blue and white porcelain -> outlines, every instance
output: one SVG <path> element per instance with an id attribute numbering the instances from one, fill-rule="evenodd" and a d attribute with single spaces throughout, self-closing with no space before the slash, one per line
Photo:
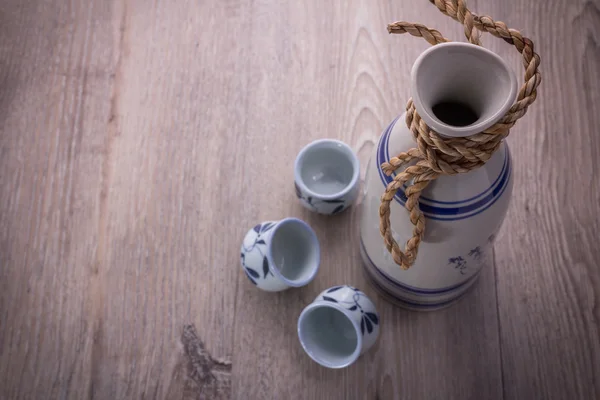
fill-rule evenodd
<path id="1" fill-rule="evenodd" d="M 360 244 L 365 271 L 373 285 L 400 306 L 416 310 L 435 310 L 451 305 L 468 291 L 475 283 L 483 267 L 493 262 L 492 243 L 506 215 L 512 191 L 512 162 L 507 143 L 503 143 L 486 164 L 467 173 L 439 177 L 423 191 L 418 204 L 425 217 L 425 232 L 415 263 L 407 270 L 402 270 L 394 261 L 385 246 L 380 231 L 380 207 L 382 194 L 395 175 L 385 176 L 380 166 L 394 156 L 417 146 L 402 114 L 384 130 L 368 164 L 364 184 L 364 197 L 361 203 Z M 424 121 L 441 135 L 448 137 L 461 137 L 480 132 L 496 123 L 509 109 L 517 96 L 517 82 L 514 74 L 499 56 L 480 46 L 453 42 L 432 46 L 420 56 L 413 67 L 411 90 L 416 109 Z M 405 208 L 406 196 L 401 189 L 390 204 L 390 221 L 394 238 L 402 249 L 412 235 L 413 227 Z M 441 120 L 433 112 L 434 105 L 449 101 L 462 102 L 471 108 L 479 118 L 469 126 L 452 126 Z"/>
<path id="2" fill-rule="evenodd" d="M 359 289 L 346 285 L 330 287 L 318 295 L 315 300 L 302 311 L 298 320 L 298 334 L 301 345 L 307 354 L 316 362 L 323 366 L 330 368 L 343 368 L 352 364 L 375 344 L 379 336 L 380 326 L 380 317 L 372 301 Z"/>
<path id="3" fill-rule="evenodd" d="M 295 182 L 295 192 L 302 205 L 309 210 L 320 214 L 331 215 L 338 214 L 352 205 L 357 199 L 360 189 L 359 171 L 360 167 L 359 161 L 353 150 L 346 144 L 338 140 L 330 139 L 320 139 L 310 143 L 299 152 L 296 159 L 294 168 Z"/>
<path id="4" fill-rule="evenodd" d="M 286 218 L 278 221 L 265 221 L 249 230 L 243 239 L 240 258 L 241 266 L 251 283 L 263 290 L 273 292 L 285 290 L 291 287 L 303 287 L 313 280 L 319 270 L 320 262 L 320 246 L 316 234 L 308 224 L 298 218 Z"/>

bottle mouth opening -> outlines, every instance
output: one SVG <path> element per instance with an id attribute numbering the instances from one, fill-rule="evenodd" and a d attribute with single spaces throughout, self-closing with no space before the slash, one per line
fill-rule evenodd
<path id="1" fill-rule="evenodd" d="M 433 129 L 440 134 L 451 137 L 464 137 L 478 133 L 490 127 L 503 117 L 515 101 L 517 94 L 517 82 L 515 74 L 499 56 L 483 47 L 467 43 L 442 43 L 429 48 L 418 58 L 413 66 L 411 80 L 413 102 L 422 119 Z"/>

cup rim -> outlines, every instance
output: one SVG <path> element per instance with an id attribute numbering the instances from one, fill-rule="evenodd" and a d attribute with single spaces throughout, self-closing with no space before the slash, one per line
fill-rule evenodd
<path id="1" fill-rule="evenodd" d="M 349 193 L 356 184 L 358 180 L 360 169 L 360 164 L 357 155 L 348 144 L 336 139 L 325 138 L 315 140 L 303 147 L 296 157 L 294 168 L 294 175 L 296 184 L 300 187 L 302 191 L 315 198 L 326 200 L 331 200 L 339 198 Z M 351 162 L 353 170 L 352 178 L 348 184 L 339 192 L 332 194 L 320 194 L 309 189 L 304 182 L 301 176 L 300 171 L 303 159 L 308 152 L 316 148 L 322 147 L 325 144 L 335 144 L 341 146 Z"/>
<path id="2" fill-rule="evenodd" d="M 351 365 L 359 358 L 363 344 L 363 340 L 359 324 L 347 309 L 345 309 L 338 304 L 321 300 L 316 300 L 304 308 L 298 318 L 297 331 L 298 329 L 298 337 L 301 345 L 306 354 L 315 362 L 325 367 L 333 369 L 339 369 L 347 367 Z M 335 309 L 345 315 L 352 324 L 355 330 L 357 339 L 357 344 L 350 358 L 347 362 L 340 364 L 333 364 L 312 354 L 306 346 L 304 340 L 301 325 L 307 314 L 317 308 L 323 308 L 323 307 Z"/>
<path id="3" fill-rule="evenodd" d="M 267 246 L 266 256 L 270 267 L 272 266 L 272 270 L 275 276 L 287 285 L 291 287 L 301 287 L 306 285 L 312 281 L 316 275 L 320 267 L 320 260 L 321 256 L 320 251 L 320 245 L 315 232 L 306 222 L 298 218 L 293 217 L 289 217 L 280 220 L 276 223 L 271 232 L 269 239 L 271 242 L 269 246 Z M 272 240 L 273 236 L 280 227 L 287 224 L 292 223 L 292 222 L 300 224 L 310 234 L 312 243 L 315 249 L 317 256 L 316 266 L 315 266 L 310 274 L 307 278 L 300 280 L 292 280 L 284 276 L 280 271 L 273 259 L 272 254 Z"/>

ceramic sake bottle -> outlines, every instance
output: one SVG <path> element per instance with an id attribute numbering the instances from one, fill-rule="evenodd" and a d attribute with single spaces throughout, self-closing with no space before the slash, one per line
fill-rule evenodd
<path id="1" fill-rule="evenodd" d="M 419 201 L 420 208 L 426 218 L 425 235 L 420 245 L 416 262 L 407 270 L 403 270 L 394 261 L 385 246 L 379 228 L 379 212 L 380 200 L 386 186 L 393 178 L 382 173 L 381 164 L 396 155 L 416 146 L 402 114 L 392 121 L 382 134 L 368 164 L 364 184 L 360 228 L 361 253 L 366 273 L 372 283 L 391 300 L 400 306 L 417 310 L 435 310 L 451 305 L 475 283 L 482 269 L 491 262 L 491 248 L 492 242 L 505 217 L 512 191 L 512 163 L 508 147 L 505 141 L 484 166 L 466 173 L 450 176 L 441 176 L 424 190 Z M 411 95 L 416 109 L 424 122 L 439 134 L 446 137 L 463 137 L 472 135 L 490 127 L 502 118 L 514 103 L 518 91 L 516 76 L 500 57 L 485 48 L 471 44 L 450 42 L 432 46 L 418 57 L 411 72 Z M 401 189 L 391 203 L 390 220 L 394 238 L 402 249 L 412 234 L 413 225 L 404 206 L 406 199 Z"/>

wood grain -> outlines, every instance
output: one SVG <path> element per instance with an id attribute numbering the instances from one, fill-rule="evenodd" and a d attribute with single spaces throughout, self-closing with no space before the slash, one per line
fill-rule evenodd
<path id="1" fill-rule="evenodd" d="M 600 124 L 600 5 L 599 1 L 473 0 L 468 5 L 477 14 L 488 14 L 531 37 L 542 58 L 542 84 L 538 101 L 510 133 L 516 187 L 507 219 L 496 244 L 496 267 L 485 270 L 473 292 L 453 307 L 436 313 L 413 313 L 396 308 L 377 295 L 363 277 L 358 252 L 358 207 L 331 219 L 310 214 L 295 201 L 292 183 L 292 161 L 301 147 L 315 138 L 330 137 L 349 142 L 365 164 L 383 128 L 403 109 L 408 98 L 410 65 L 428 45 L 423 39 L 387 34 L 386 23 L 403 20 L 425 23 L 453 40 L 463 40 L 461 27 L 425 0 L 416 2 L 367 0 L 282 2 L 267 0 L 182 1 L 100 0 L 5 0 L 0 7 L 0 398 L 195 399 L 600 399 L 600 271 L 600 251 L 594 241 L 600 234 L 599 140 L 595 131 Z M 378 345 L 351 367 L 337 372 L 319 367 L 303 353 L 296 335 L 296 318 L 323 288 L 346 282 L 365 290 L 376 301 L 383 328 Z M 324 249 L 319 277 L 304 288 L 273 294 L 256 291 L 238 267 L 239 240 L 255 222 L 297 215 L 313 226 Z M 483 42 L 521 71 L 520 59 L 514 49 L 487 34 Z"/>
<path id="2" fill-rule="evenodd" d="M 496 269 L 505 398 L 557 398 L 591 399 L 600 397 L 600 271 L 598 267 L 600 248 L 592 242 L 600 235 L 600 187 L 598 177 L 600 146 L 597 130 L 600 122 L 600 1 L 552 2 L 541 8 L 533 2 L 523 2 L 518 13 L 490 5 L 486 11 L 536 35 L 537 50 L 543 57 L 542 85 L 535 109 L 512 132 L 509 141 L 515 160 L 515 188 L 524 188 L 514 192 L 511 208 L 496 247 Z M 489 43 L 491 48 L 508 57 L 508 46 Z"/>

